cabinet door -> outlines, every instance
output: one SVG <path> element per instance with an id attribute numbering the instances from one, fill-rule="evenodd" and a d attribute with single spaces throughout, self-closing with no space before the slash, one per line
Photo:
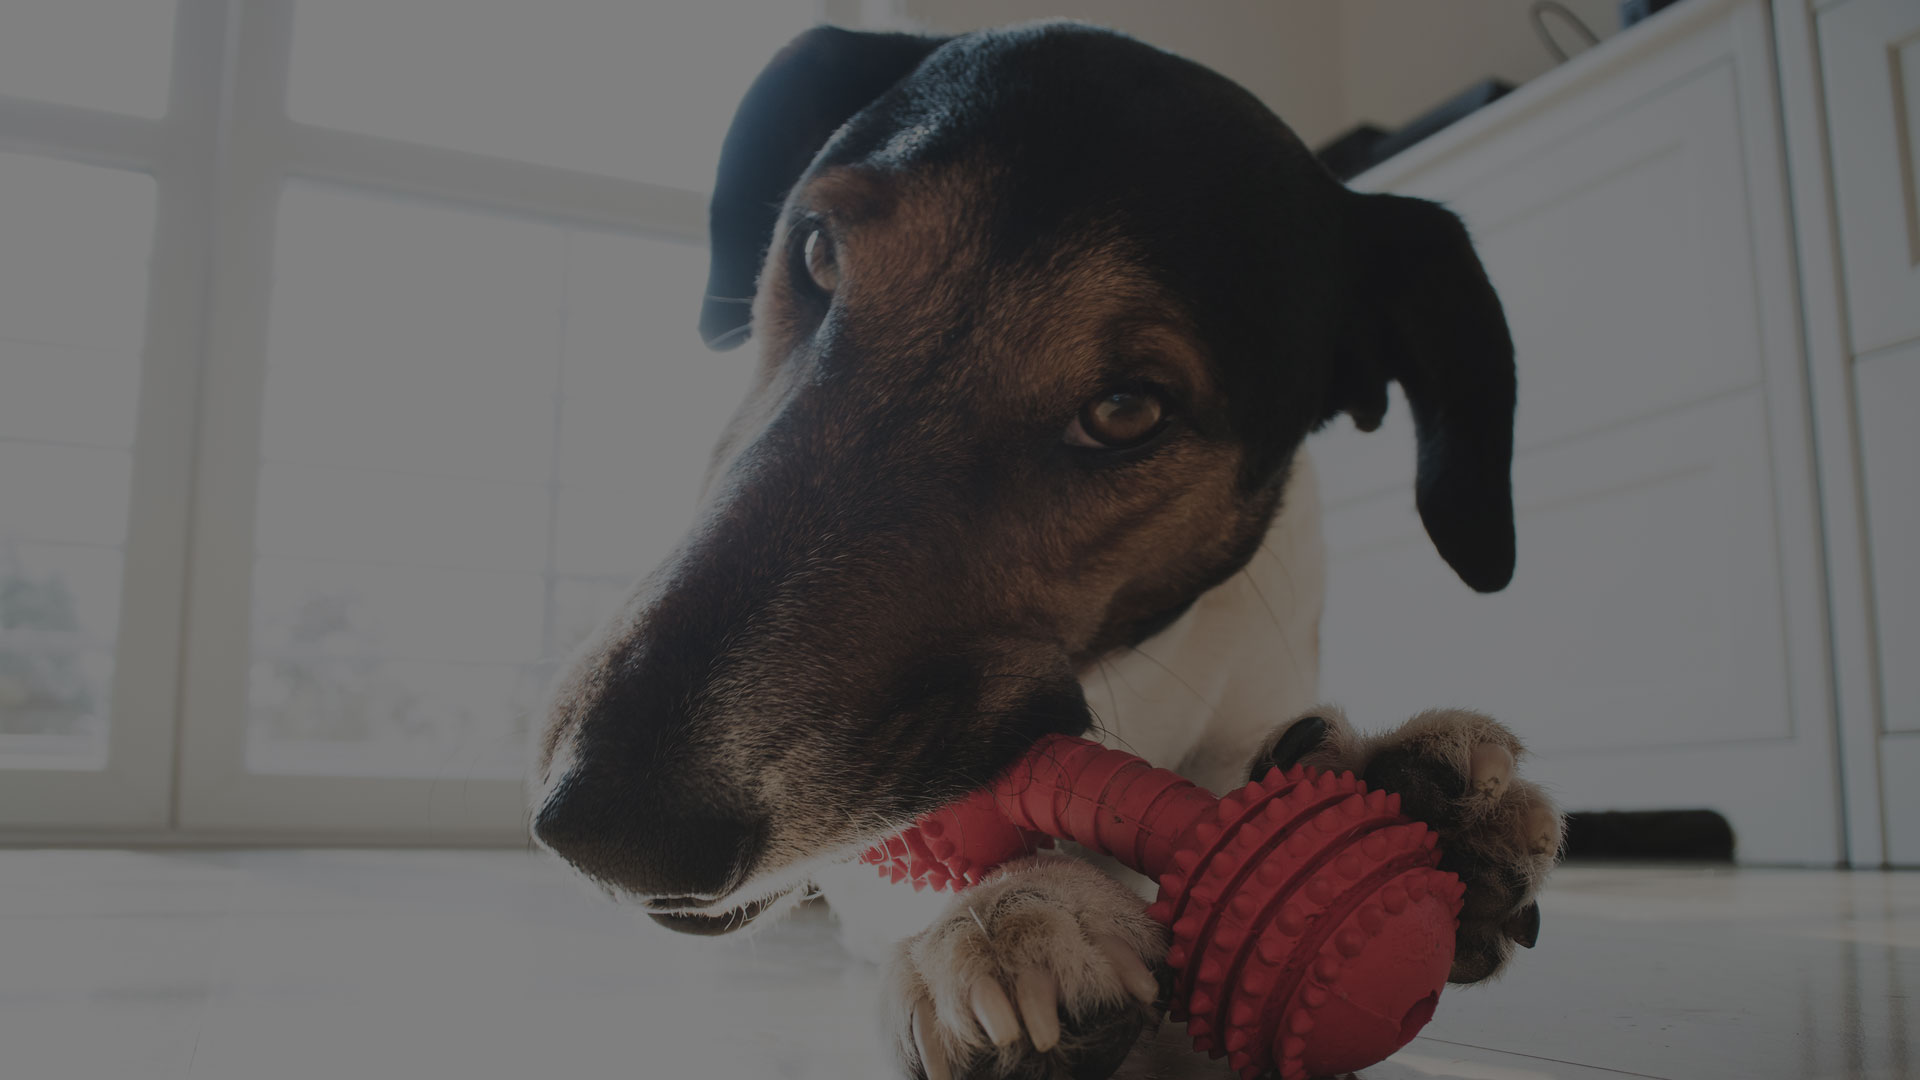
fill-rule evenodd
<path id="1" fill-rule="evenodd" d="M 1878 731 L 1880 777 L 1889 862 L 1920 866 L 1920 773 L 1920 597 L 1920 428 L 1914 420 L 1920 412 L 1920 343 L 1860 358 L 1854 370 L 1879 659 L 1881 703 Z"/>
<path id="2" fill-rule="evenodd" d="M 1920 404 L 1920 197 L 1920 7 L 1909 0 L 1847 0 L 1820 13 L 1818 25 L 1848 323 L 1854 357 L 1852 369 L 1880 696 L 1872 730 L 1888 858 L 1896 864 L 1920 864 L 1920 792 L 1910 780 L 1920 774 L 1920 653 L 1920 578 L 1914 553 L 1920 550 L 1920 438 L 1913 421 Z"/>
<path id="3" fill-rule="evenodd" d="M 1908 0 L 1849 0 L 1822 13 L 1818 22 L 1849 318 L 1855 352 L 1860 354 L 1920 336 L 1920 128 L 1920 5 Z"/>
<path id="4" fill-rule="evenodd" d="M 1345 423 L 1317 439 L 1330 556 L 1322 693 L 1375 725 L 1433 705 L 1476 705 L 1510 721 L 1536 754 L 1531 769 L 1573 810 L 1710 807 L 1729 818 L 1745 860 L 1829 863 L 1841 855 L 1813 494 L 1765 5 L 1696 3 L 1593 52 L 1359 182 L 1441 201 L 1465 217 L 1506 308 L 1518 351 L 1520 391 L 1515 468 L 1519 561 L 1512 586 L 1493 597 L 1471 594 L 1435 556 L 1412 509 L 1413 435 L 1403 401 L 1380 432 L 1362 436 Z"/>

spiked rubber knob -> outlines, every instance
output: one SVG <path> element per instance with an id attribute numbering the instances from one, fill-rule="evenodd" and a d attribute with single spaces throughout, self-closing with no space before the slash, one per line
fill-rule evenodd
<path id="1" fill-rule="evenodd" d="M 1463 887 L 1454 875 L 1437 870 L 1437 837 L 1399 814 L 1398 797 L 1368 790 L 1350 774 L 1334 775 L 1299 767 L 1270 774 L 1218 800 L 1175 774 L 1085 740 L 1056 736 L 1044 739 L 992 787 L 940 812 L 866 855 L 886 877 L 936 886 L 972 884 L 1005 857 L 1030 851 L 1037 835 L 1066 837 L 1157 878 L 1161 892 L 1147 913 L 1171 929 L 1168 963 L 1175 969 L 1174 1019 L 1185 1021 L 1196 1048 L 1228 1062 L 1249 1080 L 1272 1068 L 1285 1080 L 1353 1071 L 1379 1062 L 1407 1043 L 1430 1018 L 1450 967 Z"/>
<path id="2" fill-rule="evenodd" d="M 1451 964 L 1460 893 L 1458 879 L 1434 868 L 1439 856 L 1434 833 L 1398 815 L 1397 799 L 1367 789 L 1352 777 L 1297 769 L 1274 772 L 1217 803 L 1216 816 L 1195 823 L 1160 882 L 1161 894 L 1148 913 L 1172 928 L 1169 962 L 1176 968 L 1176 990 L 1190 1033 L 1249 1080 L 1272 1068 L 1285 1080 L 1350 1072 L 1377 1063 L 1408 1042 L 1430 1018 Z"/>

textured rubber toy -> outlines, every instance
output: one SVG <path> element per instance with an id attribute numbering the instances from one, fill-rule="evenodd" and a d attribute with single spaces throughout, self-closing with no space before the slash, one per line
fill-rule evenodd
<path id="1" fill-rule="evenodd" d="M 1161 891 L 1147 913 L 1173 932 L 1168 960 L 1177 977 L 1171 1015 L 1186 1022 L 1195 1048 L 1227 1060 L 1247 1080 L 1273 1068 L 1285 1080 L 1348 1072 L 1376 1064 L 1410 1041 L 1431 1017 L 1449 970 L 1463 887 L 1454 875 L 1437 870 L 1437 838 L 1425 826 L 1398 815 L 1398 796 L 1368 791 L 1357 779 L 1303 768 L 1279 770 L 1219 799 L 1173 773 L 1083 739 L 1050 735 L 989 788 L 938 812 L 863 856 L 886 877 L 939 888 L 975 884 L 996 865 L 1056 836 L 1104 853 L 1157 880 Z"/>

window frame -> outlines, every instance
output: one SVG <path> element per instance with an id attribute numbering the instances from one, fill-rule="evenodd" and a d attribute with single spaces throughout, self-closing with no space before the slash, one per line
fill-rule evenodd
<path id="1" fill-rule="evenodd" d="M 355 190 L 421 198 L 445 205 L 705 244 L 706 199 L 694 192 L 316 126 L 291 120 L 286 106 L 295 12 L 293 0 L 253 0 L 237 12 L 228 140 L 219 184 L 222 190 L 198 465 L 182 720 L 178 823 L 186 831 L 323 832 L 337 839 L 416 839 L 440 842 L 524 842 L 524 795 L 519 780 L 262 774 L 248 771 L 245 758 L 254 532 L 276 216 L 279 198 L 290 182 L 314 181 Z"/>
<path id="2" fill-rule="evenodd" d="M 261 774 L 246 768 L 254 534 L 277 201 L 289 183 L 305 181 L 562 224 L 705 245 L 707 207 L 704 193 L 311 125 L 290 119 L 286 106 L 296 0 L 179 0 L 168 113 L 159 121 L 0 97 L 0 148 L 150 171 L 159 185 L 123 608 L 110 719 L 110 765 L 101 773 L 0 771 L 0 842 L 168 842 L 520 844 L 526 842 L 524 798 L 520 780 Z M 817 0 L 816 14 L 847 24 L 872 20 L 872 0 Z"/>

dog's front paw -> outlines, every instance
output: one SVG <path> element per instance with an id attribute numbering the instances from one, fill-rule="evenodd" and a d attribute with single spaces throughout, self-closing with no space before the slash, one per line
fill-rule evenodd
<path id="1" fill-rule="evenodd" d="M 1093 866 L 1075 859 L 1044 855 L 1015 861 L 976 887 L 959 894 L 930 928 L 901 945 L 890 968 L 885 1021 L 907 1075 L 934 1080 L 992 1078 L 1102 1080 L 1118 1068 L 1142 1030 L 1156 1020 L 1166 942 L 1163 930 L 1146 916 L 1141 899 Z"/>
<path id="2" fill-rule="evenodd" d="M 1402 812 L 1434 828 L 1444 849 L 1440 867 L 1456 874 L 1467 885 L 1450 981 L 1463 984 L 1485 980 L 1502 969 L 1517 945 L 1532 948 L 1541 927 L 1536 896 L 1556 858 L 1562 839 L 1563 817 L 1544 792 L 1518 775 L 1517 764 L 1525 752 L 1519 741 L 1505 726 L 1484 715 L 1464 710 L 1429 710 L 1383 736 L 1357 736 L 1338 709 L 1319 709 L 1277 730 L 1253 762 L 1252 773 L 1263 776 L 1269 767 L 1303 763 L 1320 768 L 1353 772 L 1371 787 L 1400 794 Z"/>

